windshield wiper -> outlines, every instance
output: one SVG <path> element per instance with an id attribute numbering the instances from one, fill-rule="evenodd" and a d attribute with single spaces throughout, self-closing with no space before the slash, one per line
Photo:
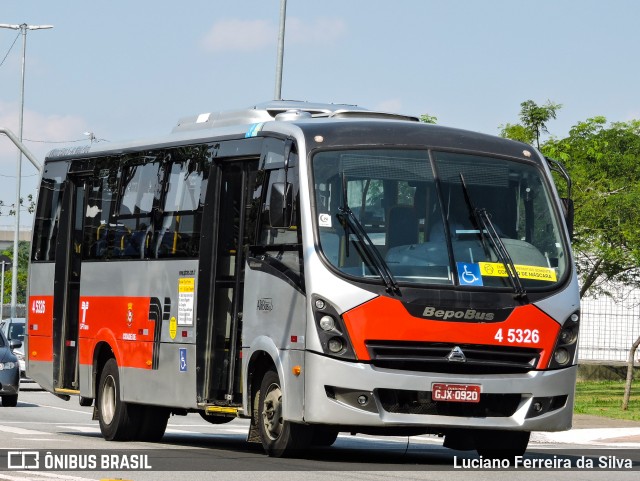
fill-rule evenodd
<path id="1" fill-rule="evenodd" d="M 514 290 L 514 298 L 525 298 L 527 294 L 525 289 L 522 284 L 521 280 L 514 263 L 506 247 L 491 220 L 490 215 L 485 208 L 476 208 L 471 199 L 463 174 L 459 173 L 460 177 L 465 201 L 473 215 L 474 220 L 479 231 L 483 245 L 486 245 L 484 234 L 486 233 L 497 256 L 499 261 L 504 265 L 507 276 Z"/>
<path id="2" fill-rule="evenodd" d="M 337 215 L 345 229 L 345 233 L 347 236 L 347 246 L 349 243 L 348 228 L 354 233 L 360 242 L 361 246 L 377 271 L 383 281 L 388 292 L 395 292 L 400 294 L 400 289 L 395 279 L 388 266 L 371 240 L 361 224 L 355 215 L 347 205 L 339 208 Z"/>

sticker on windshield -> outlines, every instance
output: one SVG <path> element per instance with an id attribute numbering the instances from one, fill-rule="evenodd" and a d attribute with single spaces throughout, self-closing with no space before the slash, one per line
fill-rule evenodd
<path id="1" fill-rule="evenodd" d="M 332 223 L 331 214 L 321 213 L 318 218 L 318 223 L 320 227 L 328 227 L 328 228 L 332 227 Z"/>
<path id="2" fill-rule="evenodd" d="M 459 276 L 460 285 L 479 286 L 483 286 L 483 283 L 479 265 L 475 263 L 471 263 L 457 262 L 458 278 Z"/>
<path id="3" fill-rule="evenodd" d="M 516 270 L 520 278 L 525 279 L 538 280 L 550 282 L 556 282 L 557 278 L 555 270 L 547 267 L 520 265 L 515 265 Z M 491 277 L 507 277 L 506 269 L 502 263 L 498 263 L 480 262 L 479 265 L 481 275 Z"/>

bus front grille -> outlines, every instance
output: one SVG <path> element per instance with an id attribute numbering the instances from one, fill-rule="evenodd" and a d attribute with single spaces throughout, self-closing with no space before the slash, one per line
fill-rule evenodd
<path id="1" fill-rule="evenodd" d="M 490 394 L 484 393 L 480 395 L 480 401 L 476 403 L 442 402 L 432 400 L 431 391 L 420 391 L 385 389 L 378 389 L 377 393 L 384 410 L 391 413 L 429 415 L 476 417 L 510 417 L 516 412 L 522 399 L 521 394 Z"/>
<path id="2" fill-rule="evenodd" d="M 419 342 L 388 341 L 367 341 L 366 344 L 373 366 L 381 368 L 411 371 L 443 373 L 476 374 L 497 374 L 520 373 L 529 372 L 537 367 L 540 356 L 540 349 L 503 346 Z"/>

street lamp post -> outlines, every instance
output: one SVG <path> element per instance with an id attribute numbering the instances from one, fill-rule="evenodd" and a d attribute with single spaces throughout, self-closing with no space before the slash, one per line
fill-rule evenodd
<path id="1" fill-rule="evenodd" d="M 277 60 L 276 69 L 276 82 L 274 100 L 282 100 L 282 78 L 283 66 L 284 46 L 285 34 L 286 12 L 286 0 L 281 0 L 280 11 L 280 20 L 278 40 Z"/>
<path id="2" fill-rule="evenodd" d="M 15 217 L 15 225 L 12 270 L 11 317 L 16 317 L 17 283 L 18 271 L 18 253 L 19 237 L 20 215 L 21 179 L 21 169 L 22 151 L 18 149 L 16 190 Z M 25 84 L 26 35 L 28 30 L 52 29 L 53 25 L 28 25 L 24 23 L 19 25 L 9 24 L 0 24 L 0 28 L 5 28 L 15 30 L 20 30 L 22 35 L 22 55 L 21 78 L 21 95 L 19 115 L 18 137 L 22 143 L 23 137 L 24 90 Z"/>

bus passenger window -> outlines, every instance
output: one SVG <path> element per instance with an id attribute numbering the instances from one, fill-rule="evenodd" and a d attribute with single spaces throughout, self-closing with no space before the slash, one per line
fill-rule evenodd
<path id="1" fill-rule="evenodd" d="M 130 165 L 123 170 L 123 177 L 122 196 L 115 222 L 111 229 L 113 233 L 113 252 L 116 257 L 145 259 L 149 257 L 149 238 L 151 234 L 150 230 L 152 223 L 151 213 L 162 192 L 162 185 L 160 181 L 160 161 L 155 161 L 144 164 Z M 140 160 L 148 160 L 147 155 Z"/>
<path id="2" fill-rule="evenodd" d="M 166 185 L 162 208 L 163 215 L 160 223 L 155 225 L 153 241 L 155 256 L 159 258 L 183 257 L 196 257 L 199 252 L 200 230 L 209 170 L 208 151 L 201 146 L 180 149 L 172 155 L 173 163 L 166 167 L 167 171 L 165 178 Z"/>
<path id="3" fill-rule="evenodd" d="M 32 252 L 32 261 L 55 261 L 55 249 L 62 196 L 64 188 L 64 181 L 66 177 L 67 166 L 67 162 L 51 162 L 46 165 L 41 184 L 38 203 L 38 207 L 35 216 Z"/>
<path id="4" fill-rule="evenodd" d="M 105 259 L 112 257 L 113 244 L 108 241 L 113 238 L 110 231 L 117 197 L 119 172 L 118 165 L 112 158 L 96 161 L 96 174 L 87 186 L 87 204 L 84 222 L 84 235 L 83 258 L 92 260 Z"/>

